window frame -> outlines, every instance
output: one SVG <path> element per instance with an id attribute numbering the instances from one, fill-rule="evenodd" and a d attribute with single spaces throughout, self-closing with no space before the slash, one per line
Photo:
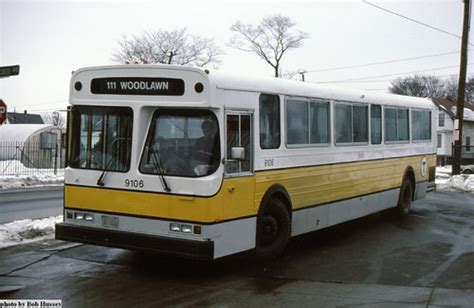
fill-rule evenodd
<path id="1" fill-rule="evenodd" d="M 84 170 L 88 170 L 102 172 L 102 171 L 122 173 L 127 173 L 130 171 L 131 167 L 133 147 L 134 125 L 134 111 L 131 107 L 125 106 L 94 105 L 75 105 L 71 107 L 70 111 L 71 118 L 70 122 L 71 128 L 71 148 L 67 150 L 68 154 L 67 158 L 68 162 L 67 166 L 73 169 Z M 80 108 L 91 109 L 99 108 L 106 109 L 117 109 L 124 110 L 124 114 L 129 112 L 128 116 L 130 116 L 130 145 L 129 160 L 127 165 L 124 170 L 112 170 L 104 168 L 92 168 L 73 166 L 72 164 L 73 160 L 71 155 L 73 155 L 75 151 L 72 150 L 78 145 L 75 144 L 74 135 L 72 132 L 79 132 L 79 145 L 80 143 L 81 120 L 75 116 L 75 110 Z M 92 136 L 88 136 L 88 144 L 91 140 Z M 81 115 L 85 113 L 79 113 Z"/>
<path id="2" fill-rule="evenodd" d="M 429 143 L 433 140 L 432 127 L 432 115 L 431 110 L 415 108 L 411 109 L 410 110 L 410 120 L 409 118 L 410 124 L 410 139 L 412 143 Z M 425 112 L 429 114 L 428 118 L 430 123 L 429 128 L 429 132 L 430 138 L 428 139 L 414 139 L 413 132 L 413 121 L 412 123 L 413 116 L 413 112 L 421 112 L 422 120 L 423 118 L 423 113 Z M 422 121 L 421 128 L 421 133 L 423 136 L 423 123 Z"/>
<path id="3" fill-rule="evenodd" d="M 351 106 L 351 139 L 354 140 L 354 112 L 353 106 L 361 106 L 366 107 L 367 115 L 366 119 L 367 131 L 367 141 L 359 142 L 353 142 L 355 141 L 347 142 L 337 142 L 337 138 L 338 137 L 334 136 L 334 146 L 363 146 L 370 145 L 370 137 L 371 132 L 370 127 L 371 123 L 370 122 L 370 107 L 369 109 L 370 104 L 366 103 L 355 102 L 345 101 L 334 101 L 334 115 L 333 134 L 337 134 L 337 124 L 336 111 L 337 105 L 347 105 Z"/>
<path id="4" fill-rule="evenodd" d="M 169 108 L 157 107 L 159 108 L 154 108 L 148 121 L 147 129 L 146 131 L 145 138 L 143 141 L 143 145 L 139 153 L 139 158 L 137 166 L 137 172 L 143 175 L 158 176 L 165 176 L 191 179 L 196 178 L 201 178 L 215 174 L 220 168 L 221 163 L 217 164 L 217 168 L 211 173 L 203 175 L 179 175 L 159 173 L 147 172 L 141 171 L 142 163 L 145 158 L 145 152 L 147 148 L 149 138 L 154 134 L 152 127 L 156 128 L 156 121 L 158 116 L 160 116 L 160 111 L 165 113 L 169 112 L 170 113 L 177 112 L 179 116 L 179 111 L 185 112 L 194 113 L 208 112 L 215 122 L 217 126 L 217 137 L 219 144 L 220 157 L 222 158 L 222 144 L 221 129 L 219 120 L 215 113 L 210 109 L 177 108 Z M 153 122 L 155 119 L 155 125 Z"/>
<path id="5" fill-rule="evenodd" d="M 259 96 L 259 108 L 258 112 L 259 112 L 258 118 L 259 122 L 258 132 L 259 144 L 261 150 L 273 150 L 281 148 L 282 140 L 282 135 L 281 114 L 282 112 L 281 107 L 281 103 L 280 96 L 276 94 L 261 93 Z M 276 97 L 278 101 L 278 130 L 279 134 L 278 141 L 278 145 L 275 147 L 262 147 L 261 132 L 261 109 L 262 97 L 264 97 L 265 96 Z"/>
<path id="6" fill-rule="evenodd" d="M 386 105 L 384 106 L 383 107 L 383 117 L 384 123 L 383 128 L 384 140 L 384 144 L 409 144 L 411 141 L 411 130 L 412 128 L 410 124 L 411 120 L 411 111 L 410 113 L 411 108 L 407 107 L 403 107 Z M 397 111 L 396 112 L 396 134 L 397 140 L 388 140 L 386 138 L 387 134 L 386 133 L 386 128 L 385 124 L 386 122 L 385 118 L 386 110 L 388 109 Z M 408 138 L 403 140 L 398 140 L 399 139 L 399 135 L 398 131 L 399 125 L 398 118 L 399 120 L 398 113 L 400 111 L 407 111 L 408 119 L 407 117 L 408 127 Z"/>
<path id="7" fill-rule="evenodd" d="M 369 119 L 370 131 L 369 129 L 370 137 L 370 145 L 379 145 L 383 144 L 384 140 L 384 130 L 383 111 L 383 105 L 379 104 L 370 104 L 369 113 Z M 373 142 L 372 133 L 372 108 L 374 107 L 378 107 L 380 110 L 380 142 L 376 143 Z"/>
<path id="8" fill-rule="evenodd" d="M 307 98 L 287 96 L 285 97 L 284 108 L 285 137 L 284 139 L 285 143 L 285 147 L 289 149 L 300 148 L 330 147 L 332 140 L 332 130 L 331 132 L 332 124 L 332 120 L 331 113 L 332 115 L 331 106 L 331 100 L 327 99 L 317 98 Z M 308 143 L 296 144 L 289 144 L 288 141 L 288 112 L 288 106 L 291 102 L 289 101 L 294 101 L 305 102 L 307 111 L 308 136 Z M 328 112 L 327 118 L 328 122 L 327 127 L 327 131 L 328 143 L 311 143 L 311 123 L 310 104 L 320 104 L 325 103 L 328 107 L 327 113 Z"/>

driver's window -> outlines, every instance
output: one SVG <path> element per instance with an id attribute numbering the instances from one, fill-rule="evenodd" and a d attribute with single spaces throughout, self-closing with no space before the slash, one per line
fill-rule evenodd
<path id="1" fill-rule="evenodd" d="M 247 114 L 229 114 L 226 119 L 227 123 L 226 124 L 227 131 L 226 133 L 227 149 L 226 172 L 228 174 L 233 174 L 251 172 L 252 170 L 251 157 L 252 153 L 251 148 L 251 142 L 252 136 L 251 131 L 252 127 L 251 122 L 251 115 Z M 231 152 L 233 147 L 245 148 L 245 157 L 242 161 L 232 160 Z"/>

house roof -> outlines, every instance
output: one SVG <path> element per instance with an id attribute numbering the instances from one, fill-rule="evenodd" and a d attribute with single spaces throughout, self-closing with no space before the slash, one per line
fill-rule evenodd
<path id="1" fill-rule="evenodd" d="M 39 114 L 18 113 L 12 112 L 7 112 L 7 117 L 9 124 L 44 124 L 43 120 Z"/>
<path id="2" fill-rule="evenodd" d="M 455 112 L 457 105 L 458 104 L 447 99 L 436 98 L 432 98 L 433 103 L 438 106 L 441 110 L 443 110 L 453 119 L 456 117 Z M 464 103 L 464 109 L 467 109 L 473 112 L 474 112 L 474 107 L 471 105 L 466 103 L 465 105 Z M 465 119 L 463 120 L 472 121 L 472 119 L 465 114 Z"/>

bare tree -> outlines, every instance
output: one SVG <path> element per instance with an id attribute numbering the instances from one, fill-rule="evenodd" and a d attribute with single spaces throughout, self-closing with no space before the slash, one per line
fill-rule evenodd
<path id="1" fill-rule="evenodd" d="M 166 64 L 193 65 L 201 67 L 212 64 L 216 65 L 220 63 L 219 57 L 224 53 L 216 44 L 213 39 L 189 34 L 186 28 L 182 28 L 171 31 L 162 30 L 154 31 L 146 31 L 142 35 L 129 37 L 125 36 L 118 42 L 119 46 L 118 50 L 113 54 L 112 59 L 115 63 L 132 64 L 154 64 L 159 63 Z"/>
<path id="2" fill-rule="evenodd" d="M 398 78 L 391 81 L 391 85 L 389 88 L 389 92 L 396 94 L 406 95 L 420 97 L 442 98 L 446 98 L 446 86 L 444 82 L 438 77 L 434 76 L 420 75 L 409 76 L 411 77 Z"/>
<path id="3" fill-rule="evenodd" d="M 238 21 L 229 28 L 234 34 L 229 42 L 229 46 L 243 51 L 255 53 L 260 58 L 267 62 L 274 69 L 275 77 L 280 77 L 280 66 L 282 58 L 286 51 L 301 47 L 303 40 L 308 38 L 308 34 L 301 31 L 291 29 L 297 24 L 288 17 L 277 15 L 272 15 L 262 19 L 258 25 L 243 24 L 242 22 Z"/>
<path id="4" fill-rule="evenodd" d="M 447 80 L 446 83 L 446 98 L 454 102 L 458 101 L 457 100 L 458 94 L 458 78 L 456 77 L 452 77 L 452 78 Z M 465 90 L 465 101 L 470 104 L 474 104 L 474 77 L 470 77 L 466 83 Z"/>
<path id="5" fill-rule="evenodd" d="M 66 120 L 65 115 L 57 111 L 53 112 L 40 114 L 43 120 L 46 124 L 50 124 L 59 128 L 64 129 L 66 128 Z"/>

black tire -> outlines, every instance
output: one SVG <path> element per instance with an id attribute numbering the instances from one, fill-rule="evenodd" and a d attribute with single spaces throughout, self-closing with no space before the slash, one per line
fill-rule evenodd
<path id="1" fill-rule="evenodd" d="M 410 211 L 414 193 L 412 180 L 408 177 L 404 179 L 400 190 L 398 203 L 396 209 L 395 207 L 395 212 L 397 216 L 402 217 L 408 215 Z"/>
<path id="2" fill-rule="evenodd" d="M 463 173 L 466 174 L 472 174 L 473 172 L 472 173 L 471 169 L 465 169 Z"/>
<path id="3" fill-rule="evenodd" d="M 264 210 L 259 216 L 257 221 L 256 247 L 255 251 L 258 258 L 265 259 L 275 258 L 282 253 L 288 243 L 291 232 L 291 222 L 290 215 L 284 203 L 278 199 L 271 199 L 265 206 Z"/>

